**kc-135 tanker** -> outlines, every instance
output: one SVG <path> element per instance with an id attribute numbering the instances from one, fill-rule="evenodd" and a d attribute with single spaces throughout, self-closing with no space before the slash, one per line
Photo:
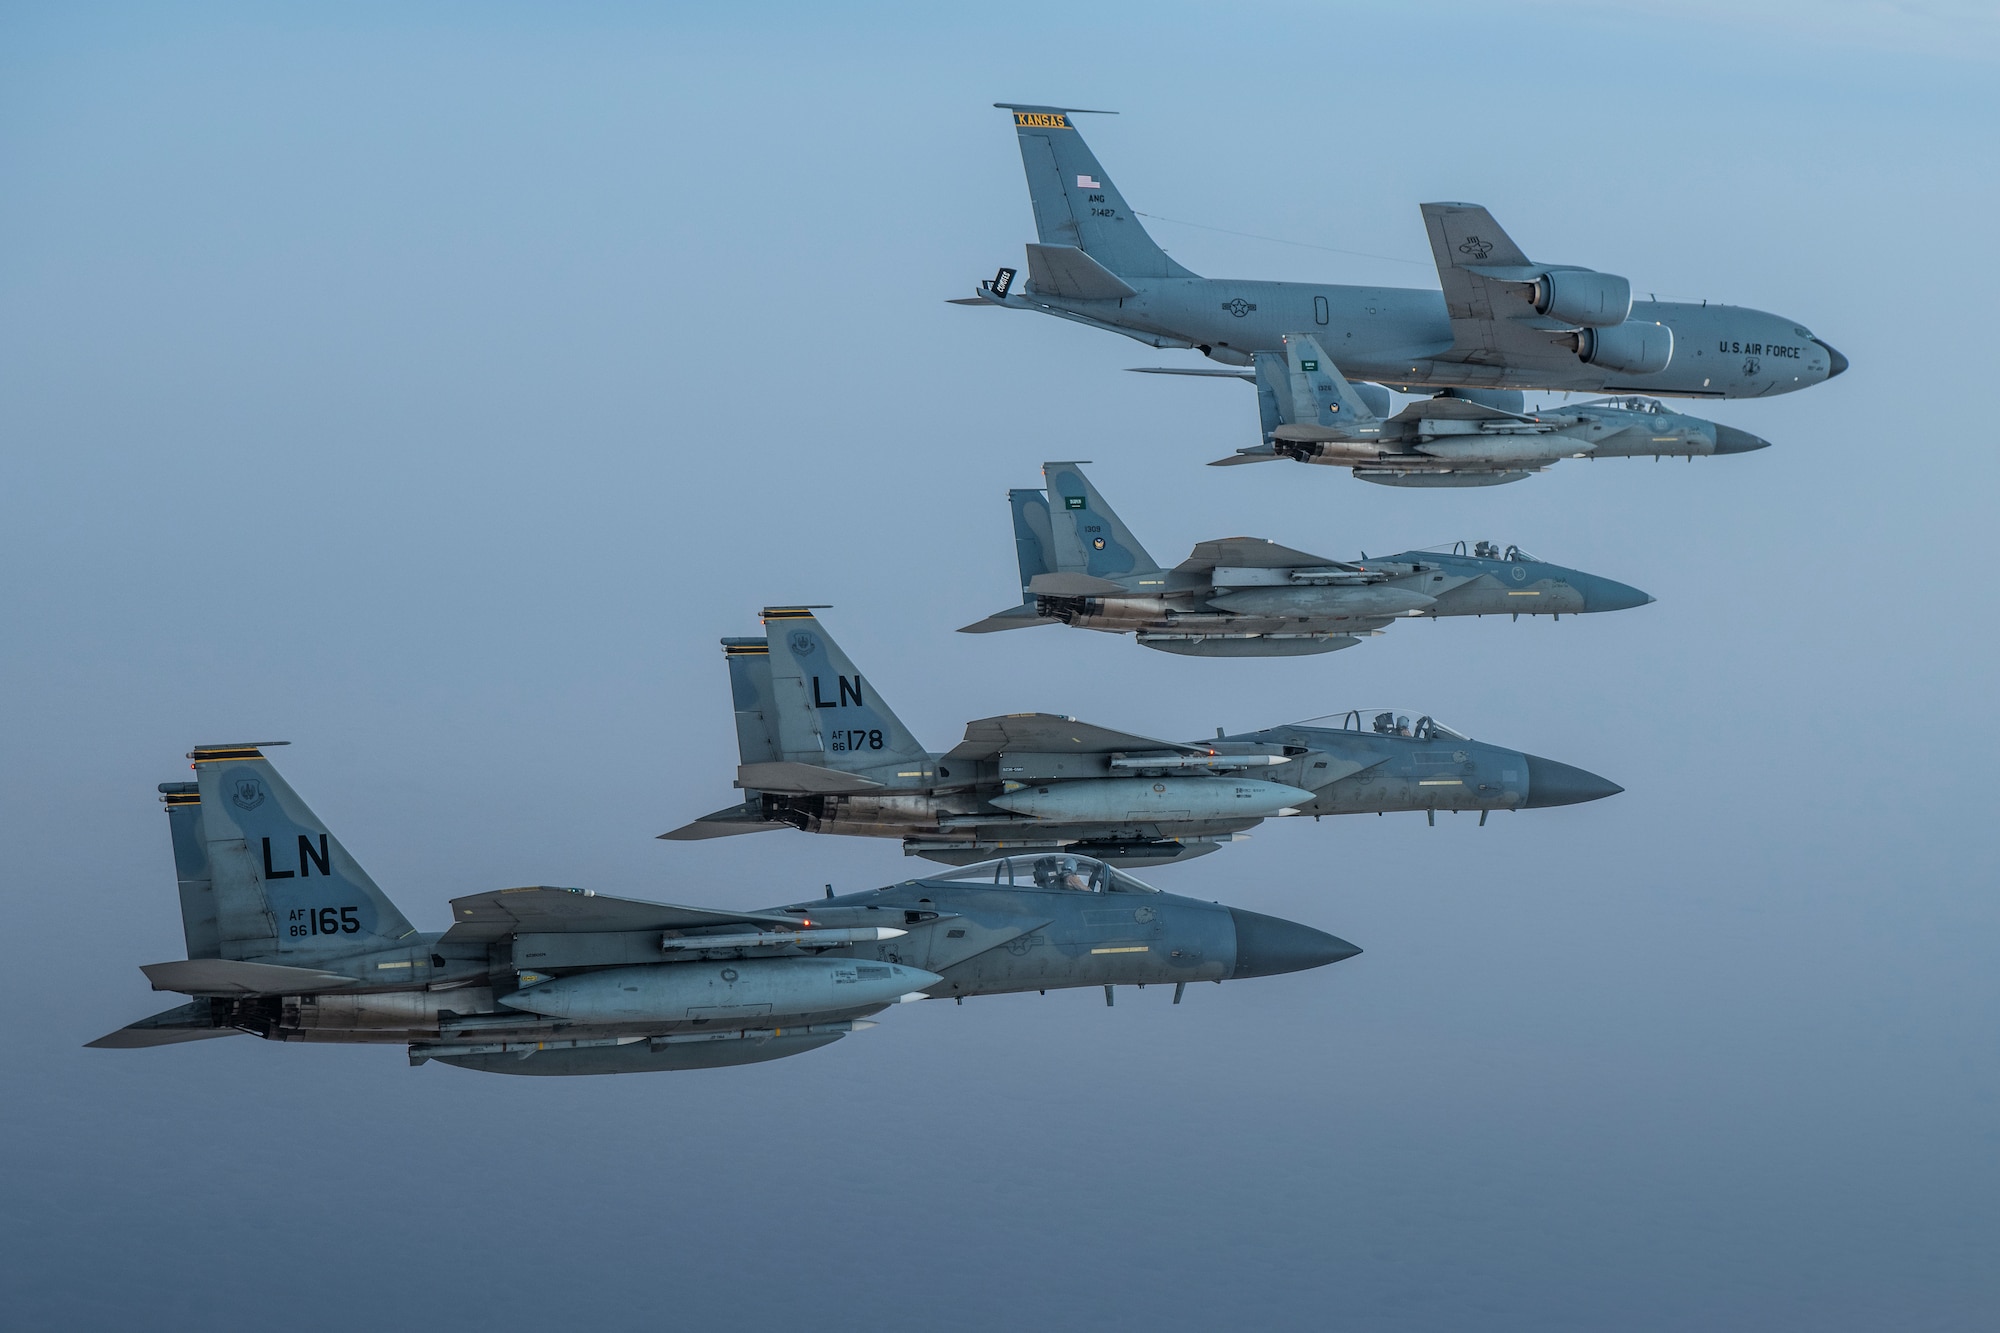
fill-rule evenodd
<path id="1" fill-rule="evenodd" d="M 1792 318 L 1739 306 L 1635 299 L 1628 278 L 1587 268 L 1531 260 L 1482 205 L 1426 202 L 1420 208 L 1442 291 L 1204 278 L 1177 263 L 1154 242 L 1078 132 L 1069 107 L 1000 103 L 1014 118 L 1038 239 L 1026 247 L 1027 281 L 1021 293 L 1011 290 L 1016 270 L 1007 267 L 956 304 L 1037 311 L 1137 339 L 1153 347 L 1197 349 L 1222 364 L 1249 367 L 1256 352 L 1282 353 L 1284 335 L 1304 330 L 1317 336 L 1349 375 L 1402 389 L 1545 390 L 1730 398 L 1769 396 L 1813 386 L 1845 371 L 1848 360 Z M 1495 396 L 1494 405 L 1520 410 L 1518 391 Z"/>
<path id="2" fill-rule="evenodd" d="M 608 1074 L 739 1065 L 805 1053 L 877 1025 L 870 1017 L 901 1001 L 1083 987 L 1169 985 L 1178 1004 L 1188 983 L 1271 975 L 1321 966 L 1358 954 L 1355 945 L 1299 923 L 1159 892 L 1098 861 L 1072 854 L 1005 859 L 929 879 L 753 912 L 662 904 L 539 885 L 453 898 L 450 929 L 419 933 L 252 744 L 193 750 L 196 781 L 164 783 L 188 958 L 143 967 L 155 990 L 187 994 L 188 1002 L 105 1035 L 90 1046 L 128 1050 L 244 1033 L 284 1042 L 404 1044 L 413 1066 L 433 1060 L 480 1071 L 528 1075 Z"/>
<path id="3" fill-rule="evenodd" d="M 1183 563 L 1165 570 L 1148 554 L 1075 462 L 1046 462 L 1044 490 L 1010 490 L 1023 602 L 966 627 L 961 632 L 980 633 L 1051 624 L 1135 635 L 1140 645 L 1185 656 L 1270 657 L 1323 653 L 1355 645 L 1402 617 L 1570 615 L 1634 608 L 1654 599 L 1629 585 L 1536 560 L 1515 548 L 1479 541 L 1470 549 L 1407 551 L 1384 557 L 1339 562 L 1255 538 L 1233 537 L 1201 542 Z"/>
<path id="4" fill-rule="evenodd" d="M 768 637 L 724 639 L 741 757 L 735 782 L 747 799 L 661 836 L 686 841 L 779 829 L 901 839 L 905 853 L 958 865 L 1005 853 L 1066 851 L 1118 864 L 1158 864 L 1202 856 L 1270 817 L 1422 811 L 1434 822 L 1436 812 L 1516 810 L 1578 803 L 1617 794 L 1623 788 L 1583 769 L 1470 739 L 1431 718 L 1393 709 L 1367 709 L 1196 742 L 1167 742 L 1039 712 L 971 721 L 960 744 L 942 755 L 928 751 L 908 731 L 807 607 L 765 608 Z"/>

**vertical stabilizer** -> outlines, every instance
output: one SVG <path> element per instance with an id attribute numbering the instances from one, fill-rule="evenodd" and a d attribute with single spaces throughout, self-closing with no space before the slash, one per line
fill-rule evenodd
<path id="1" fill-rule="evenodd" d="M 1182 278 L 1197 276 L 1169 257 L 1146 232 L 1076 129 L 1072 117 L 1079 112 L 1067 108 L 1014 104 L 995 104 L 1012 112 L 1030 192 L 1039 242 L 1045 246 L 1074 246 L 1120 278 Z"/>
<path id="2" fill-rule="evenodd" d="M 202 818 L 199 784 L 191 782 L 159 783 L 159 789 L 169 820 L 188 959 L 221 957 L 218 922 Z"/>
<path id="3" fill-rule="evenodd" d="M 1286 424 L 1353 427 L 1376 424 L 1381 420 L 1344 377 L 1313 334 L 1289 334 L 1284 336 L 1287 364 L 1285 391 L 1279 394 L 1280 411 Z"/>
<path id="4" fill-rule="evenodd" d="M 927 776 L 933 759 L 884 702 L 815 616 L 811 607 L 772 607 L 763 611 L 770 647 L 767 660 L 780 753 L 784 761 L 865 774 L 893 785 L 899 777 Z"/>
<path id="5" fill-rule="evenodd" d="M 1054 547 L 1049 502 L 1041 489 L 1013 489 L 1009 491 L 1023 599 L 1024 604 L 1033 605 L 1036 599 L 1028 585 L 1037 575 L 1054 572 L 1053 553 Z"/>
<path id="6" fill-rule="evenodd" d="M 1057 572 L 1087 574 L 1096 578 L 1111 579 L 1156 571 L 1160 568 L 1073 461 L 1043 463 L 1052 533 L 1054 562 Z"/>
<path id="7" fill-rule="evenodd" d="M 219 956 L 230 959 L 262 959 L 303 966 L 313 960 L 389 948 L 414 933 L 413 927 L 254 745 L 200 747 L 190 753 L 197 775 L 198 815 L 210 878 Z"/>
<path id="8" fill-rule="evenodd" d="M 739 748 L 740 764 L 774 763 L 782 759 L 773 697 L 768 640 L 760 638 L 725 638 L 721 640 L 727 661 Z"/>

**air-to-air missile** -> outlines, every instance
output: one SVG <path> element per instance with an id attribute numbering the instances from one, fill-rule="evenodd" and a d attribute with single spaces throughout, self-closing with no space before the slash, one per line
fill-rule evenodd
<path id="1" fill-rule="evenodd" d="M 1287 460 L 1346 467 L 1363 480 L 1404 487 L 1467 487 L 1514 482 L 1565 458 L 1695 457 L 1747 452 L 1768 447 L 1768 442 L 1741 430 L 1666 409 L 1658 400 L 1633 397 L 1596 399 L 1529 411 L 1520 390 L 1453 389 L 1394 410 L 1387 390 L 1379 385 L 1349 383 L 1313 334 L 1289 334 L 1282 354 L 1258 352 L 1251 371 L 1134 368 L 1143 373 L 1241 378 L 1257 386 L 1263 441 L 1212 463 L 1219 466 Z"/>
<path id="2" fill-rule="evenodd" d="M 526 887 L 454 898 L 449 930 L 418 932 L 253 745 L 200 747 L 191 753 L 198 780 L 162 784 L 179 881 L 187 959 L 143 967 L 154 989 L 190 996 L 187 1002 L 89 1043 L 124 1050 L 244 1033 L 284 1042 L 405 1044 L 412 1065 L 434 1060 L 486 1072 L 538 1075 L 608 1074 L 738 1065 L 800 1054 L 877 1025 L 871 1018 L 898 1002 L 1077 987 L 1173 985 L 1177 1004 L 1187 983 L 1271 975 L 1323 966 L 1360 952 L 1345 940 L 1290 921 L 1158 892 L 1096 859 L 1064 854 L 1006 858 L 933 878 L 752 912 L 660 904 L 566 888 Z"/>
<path id="3" fill-rule="evenodd" d="M 1339 349 L 1349 374 L 1394 385 L 1683 395 L 1726 398 L 1769 396 L 1811 387 L 1844 372 L 1848 360 L 1789 317 L 1734 305 L 1634 299 L 1633 283 L 1618 274 L 1530 259 L 1483 206 L 1441 201 L 1420 206 L 1441 290 L 1203 278 L 1182 266 L 1153 241 L 1076 128 L 1073 109 L 998 103 L 1012 113 L 1039 239 L 1026 248 L 1027 280 L 1014 291 L 1015 268 L 1004 268 L 956 305 L 1037 311 L 1162 348 L 1193 349 L 1224 365 L 1249 366 L 1255 352 L 1279 353 L 1283 334 L 1308 329 Z"/>
<path id="4" fill-rule="evenodd" d="M 1395 709 L 1357 709 L 1323 718 L 1192 742 L 1170 742 L 1040 712 L 973 720 L 960 744 L 942 755 L 923 748 L 807 607 L 765 608 L 768 637 L 724 639 L 741 757 L 735 781 L 745 800 L 660 836 L 687 841 L 779 829 L 901 839 L 905 852 L 955 865 L 1025 851 L 1068 851 L 1119 864 L 1159 864 L 1209 853 L 1269 817 L 1402 811 L 1480 813 L 1573 804 L 1616 794 L 1622 787 L 1585 770 L 1470 739 L 1430 718 Z"/>
<path id="5" fill-rule="evenodd" d="M 977 634 L 1051 623 L 1132 635 L 1145 647 L 1183 655 L 1217 657 L 1298 656 L 1350 647 L 1403 617 L 1584 614 L 1640 606 L 1654 599 L 1629 585 L 1537 560 L 1515 548 L 1486 542 L 1347 561 L 1331 560 L 1260 539 L 1236 537 L 1200 542 L 1186 561 L 1164 570 L 1146 551 L 1075 462 L 1044 463 L 1045 490 L 1010 491 L 1022 603 L 962 629 Z"/>

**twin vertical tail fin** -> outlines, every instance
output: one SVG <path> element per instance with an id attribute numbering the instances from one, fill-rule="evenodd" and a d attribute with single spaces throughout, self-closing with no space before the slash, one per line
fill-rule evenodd
<path id="1" fill-rule="evenodd" d="M 768 647 L 763 657 L 779 761 L 786 765 L 803 765 L 865 776 L 884 785 L 913 785 L 909 779 L 930 777 L 934 758 L 902 723 L 814 615 L 814 607 L 772 607 L 763 611 Z M 743 713 L 739 707 L 739 739 L 743 737 Z"/>
<path id="2" fill-rule="evenodd" d="M 1060 107 L 1001 103 L 995 105 L 1012 112 L 1031 197 L 1039 242 L 1044 247 L 1075 247 L 1118 279 L 1197 276 L 1172 259 L 1153 241 L 1077 131 L 1071 117 L 1080 112 Z M 1084 289 L 1082 295 L 1102 295 Z"/>
<path id="3" fill-rule="evenodd" d="M 1119 580 L 1128 576 L 1158 572 L 1159 566 L 1085 476 L 1076 462 L 1047 462 L 1043 465 L 1053 546 L 1051 552 L 1056 574 L 1082 574 L 1094 579 Z"/>
<path id="4" fill-rule="evenodd" d="M 1384 414 L 1376 411 L 1343 376 L 1314 335 L 1292 333 L 1284 336 L 1286 365 L 1276 398 L 1282 426 L 1315 426 L 1330 429 L 1378 424 Z"/>
<path id="5" fill-rule="evenodd" d="M 414 928 L 254 745 L 199 747 L 190 754 L 198 781 L 161 784 L 170 821 L 189 957 L 279 962 L 295 966 L 391 947 L 415 933 Z"/>

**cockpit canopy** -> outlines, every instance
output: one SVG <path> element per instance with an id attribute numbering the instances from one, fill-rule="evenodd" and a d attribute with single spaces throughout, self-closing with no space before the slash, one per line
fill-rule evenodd
<path id="1" fill-rule="evenodd" d="M 1355 709 L 1311 719 L 1300 725 L 1426 740 L 1438 739 L 1465 740 L 1469 738 L 1426 715 L 1418 715 L 1413 722 L 1410 711 L 1391 708 Z"/>
<path id="2" fill-rule="evenodd" d="M 1046 853 L 1007 857 L 966 866 L 930 878 L 938 880 L 1099 893 L 1156 893 L 1160 891 L 1113 867 L 1091 857 L 1066 853 Z"/>
<path id="3" fill-rule="evenodd" d="M 1662 414 L 1670 411 L 1661 401 L 1652 398 L 1629 396 L 1593 399 L 1575 404 L 1578 409 L 1596 406 L 1643 414 Z"/>

